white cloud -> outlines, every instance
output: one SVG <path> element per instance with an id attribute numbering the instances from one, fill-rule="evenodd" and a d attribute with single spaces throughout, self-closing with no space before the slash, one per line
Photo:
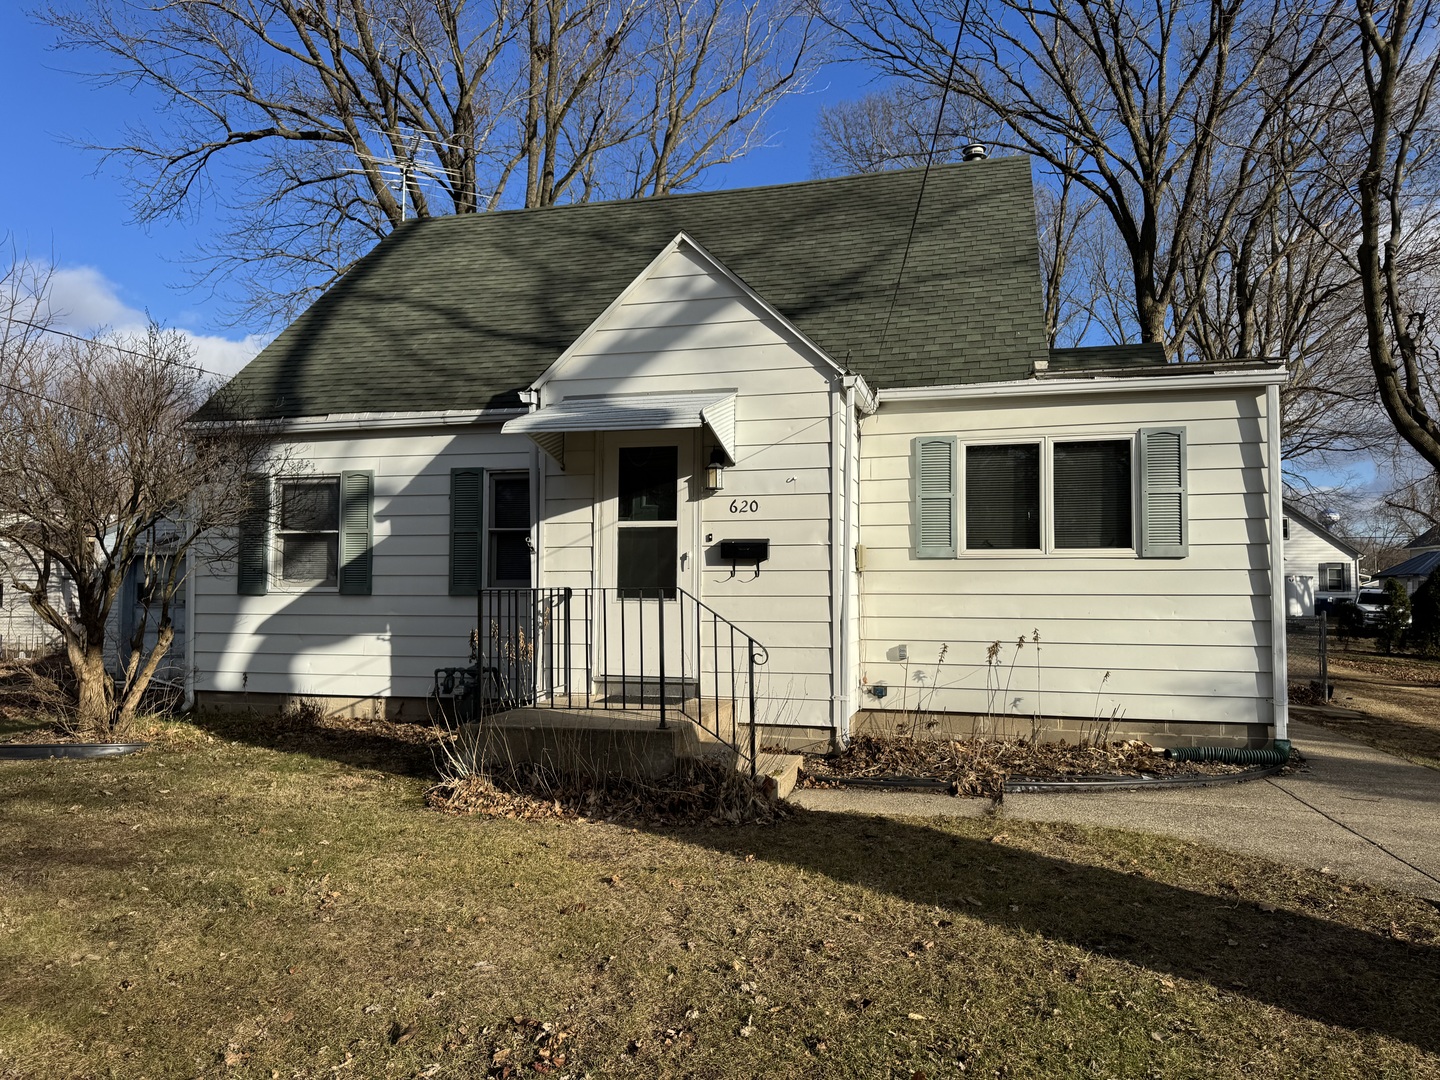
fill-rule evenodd
<path id="1" fill-rule="evenodd" d="M 121 298 L 118 286 L 96 268 L 87 266 L 53 269 L 50 280 L 50 305 L 53 327 L 75 333 L 88 335 L 105 328 L 124 334 L 143 332 L 149 321 L 145 312 L 131 306 Z M 195 350 L 194 363 L 217 375 L 232 376 L 248 363 L 269 340 L 265 336 L 250 335 L 237 339 L 195 333 L 177 328 Z"/>

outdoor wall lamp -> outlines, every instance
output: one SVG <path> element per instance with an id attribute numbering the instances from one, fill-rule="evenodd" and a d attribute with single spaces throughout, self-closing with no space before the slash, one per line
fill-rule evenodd
<path id="1" fill-rule="evenodd" d="M 723 449 L 719 447 L 713 447 L 710 452 L 709 461 L 706 470 L 705 488 L 710 492 L 715 492 L 723 490 L 723 476 L 725 465 L 725 455 Z"/>

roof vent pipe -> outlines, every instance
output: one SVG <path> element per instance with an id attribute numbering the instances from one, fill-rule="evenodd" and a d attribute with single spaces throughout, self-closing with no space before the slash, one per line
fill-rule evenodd
<path id="1" fill-rule="evenodd" d="M 970 143 L 963 147 L 962 152 L 962 161 L 967 162 L 980 161 L 985 160 L 988 156 L 988 152 L 986 146 L 980 143 Z"/>

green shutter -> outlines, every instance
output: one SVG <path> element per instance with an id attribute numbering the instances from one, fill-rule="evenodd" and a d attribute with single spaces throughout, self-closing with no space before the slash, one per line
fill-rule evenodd
<path id="1" fill-rule="evenodd" d="M 339 592 L 343 594 L 368 595 L 372 592 L 373 502 L 373 473 L 368 471 L 346 471 L 341 474 L 340 549 Z"/>
<path id="2" fill-rule="evenodd" d="M 1152 428 L 1140 430 L 1141 556 L 1149 558 L 1178 558 L 1187 556 L 1189 535 L 1187 503 L 1186 433 L 1184 428 Z"/>
<path id="3" fill-rule="evenodd" d="M 483 516 L 485 473 L 482 469 L 471 468 L 451 470 L 450 577 L 450 594 L 460 596 L 476 594 L 482 586 Z"/>
<path id="4" fill-rule="evenodd" d="M 956 529 L 957 492 L 956 437 L 918 437 L 913 441 L 915 558 L 954 558 L 957 552 Z"/>
<path id="5" fill-rule="evenodd" d="M 241 595 L 265 595 L 268 589 L 270 535 L 271 481 L 267 476 L 252 476 L 246 480 L 246 509 L 239 526 L 237 554 L 237 593 Z"/>

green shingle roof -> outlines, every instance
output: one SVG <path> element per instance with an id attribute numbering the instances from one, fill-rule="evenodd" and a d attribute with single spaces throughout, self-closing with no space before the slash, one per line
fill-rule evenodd
<path id="1" fill-rule="evenodd" d="M 385 239 L 275 339 L 231 384 L 241 416 L 272 418 L 350 413 L 496 408 L 518 405 L 517 392 L 535 380 L 681 230 L 690 235 L 841 364 L 861 373 L 875 387 L 905 387 L 1026 378 L 1046 353 L 1029 161 L 1015 157 L 935 167 L 928 177 L 893 315 L 885 325 L 923 177 L 918 169 L 780 186 L 430 219 L 407 224 Z"/>
<path id="2" fill-rule="evenodd" d="M 1135 343 L 1052 349 L 1049 354 L 1051 370 L 1060 372 L 1165 366 L 1166 362 L 1163 346 L 1158 343 Z"/>

